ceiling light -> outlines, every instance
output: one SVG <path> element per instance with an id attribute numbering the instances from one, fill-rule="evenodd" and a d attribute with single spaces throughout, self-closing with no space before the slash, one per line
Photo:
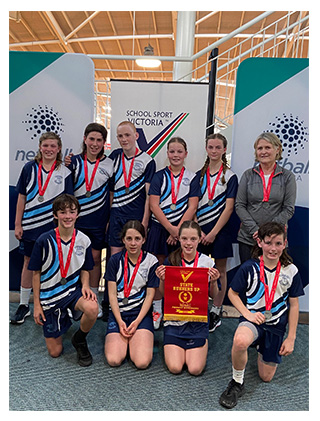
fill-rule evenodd
<path id="1" fill-rule="evenodd" d="M 136 64 L 141 67 L 150 68 L 155 68 L 160 66 L 161 65 L 161 61 L 157 59 L 152 58 L 154 55 L 154 51 L 153 47 L 149 44 L 144 49 L 144 54 L 145 58 L 140 59 L 136 59 Z"/>

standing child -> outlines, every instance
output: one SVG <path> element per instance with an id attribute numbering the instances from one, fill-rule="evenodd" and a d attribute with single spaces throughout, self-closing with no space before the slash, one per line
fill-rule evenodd
<path id="1" fill-rule="evenodd" d="M 142 247 L 145 241 L 145 231 L 143 226 L 138 220 L 131 220 L 124 225 L 121 235 L 124 246 L 124 250 L 112 256 L 108 263 L 105 278 L 107 282 L 111 311 L 109 315 L 108 328 L 105 343 L 105 353 L 107 361 L 111 366 L 119 366 L 125 358 L 129 349 L 131 361 L 140 369 L 147 368 L 152 361 L 154 341 L 152 312 L 151 308 L 155 290 L 159 286 L 159 281 L 155 274 L 158 263 L 157 259 L 152 254 L 142 251 Z"/>
<path id="2" fill-rule="evenodd" d="M 107 137 L 107 129 L 102 125 L 98 123 L 91 123 L 85 128 L 81 154 L 72 156 L 71 161 L 68 167 L 72 171 L 74 187 L 74 194 L 77 198 L 81 206 L 81 213 L 76 223 L 76 227 L 88 236 L 91 241 L 93 260 L 94 258 L 94 267 L 90 274 L 90 285 L 93 292 L 98 296 L 98 291 L 101 274 L 101 251 L 106 246 L 105 241 L 106 229 L 109 218 L 110 210 L 110 200 L 109 183 L 113 173 L 113 161 L 104 155 L 104 148 Z M 99 313 L 98 317 L 102 317 L 102 311 L 99 305 Z"/>
<path id="3" fill-rule="evenodd" d="M 179 229 L 183 221 L 192 219 L 197 209 L 200 194 L 199 181 L 195 173 L 185 168 L 184 163 L 188 153 L 186 143 L 181 137 L 172 137 L 167 144 L 167 155 L 170 165 L 159 171 L 155 175 L 153 179 L 149 190 L 151 215 L 150 228 L 145 249 L 157 256 L 159 264 L 163 264 L 164 260 L 172 251 L 178 247 L 177 243 L 179 234 Z M 157 291 L 154 304 L 154 314 L 155 328 L 158 329 L 162 318 L 162 310 L 161 295 Z"/>
<path id="4" fill-rule="evenodd" d="M 74 196 L 64 194 L 55 199 L 53 206 L 53 214 L 58 227 L 41 235 L 36 241 L 29 265 L 29 270 L 33 270 L 34 312 L 34 319 L 37 324 L 42 326 L 48 351 L 51 357 L 57 357 L 63 352 L 62 336 L 71 325 L 68 309 L 71 311 L 75 320 L 81 317 L 80 327 L 72 338 L 72 343 L 77 352 L 79 366 L 89 366 L 92 362 L 92 357 L 87 347 L 86 336 L 95 323 L 98 312 L 97 300 L 89 285 L 89 272 L 93 267 L 93 262 L 89 238 L 81 232 L 75 229 L 75 222 L 78 217 L 80 208 L 78 201 Z"/>
<path id="5" fill-rule="evenodd" d="M 275 374 L 278 365 L 281 361 L 281 357 L 289 355 L 293 352 L 299 315 L 299 296 L 304 295 L 301 279 L 297 268 L 293 263 L 286 250 L 286 236 L 285 227 L 275 222 L 268 222 L 261 226 L 258 231 L 257 243 L 252 254 L 253 258 L 247 261 L 240 267 L 231 284 L 228 294 L 231 302 L 241 314 L 238 327 L 234 336 L 231 354 L 232 358 L 233 377 L 227 388 L 222 394 L 219 401 L 221 405 L 229 409 L 234 407 L 244 392 L 244 373 L 247 362 L 249 346 L 256 346 L 258 351 L 258 369 L 260 378 L 266 382 L 270 382 Z M 246 292 L 246 307 L 242 302 L 238 294 Z M 287 338 L 283 340 L 287 324 L 288 332 Z"/>
<path id="6" fill-rule="evenodd" d="M 147 153 L 140 150 L 137 146 L 137 140 L 139 136 L 133 123 L 126 121 L 122 121 L 117 128 L 117 138 L 121 147 L 113 151 L 110 156 L 114 163 L 114 176 L 111 196 L 112 202 L 109 228 L 108 241 L 111 251 L 111 255 L 119 252 L 123 249 L 123 245 L 120 235 L 122 228 L 128 220 L 137 220 L 141 222 L 147 232 L 150 215 L 148 193 L 150 183 L 155 172 L 155 161 Z"/>
<path id="7" fill-rule="evenodd" d="M 205 366 L 207 357 L 208 347 L 208 335 L 209 333 L 208 322 L 168 321 L 164 321 L 164 351 L 165 361 L 168 368 L 173 374 L 179 374 L 182 370 L 185 363 L 190 374 L 197 375 L 201 374 Z M 181 225 L 179 231 L 179 240 L 181 247 L 171 253 L 164 263 L 164 265 L 159 266 L 156 272 L 160 280 L 160 291 L 164 296 L 165 269 L 165 265 L 192 267 L 203 267 L 208 268 L 208 282 L 213 283 L 219 278 L 219 271 L 214 268 L 213 260 L 209 257 L 196 251 L 201 239 L 201 230 L 198 224 L 194 221 L 184 221 Z"/>
<path id="8" fill-rule="evenodd" d="M 54 227 L 52 211 L 52 204 L 55 198 L 64 192 L 72 194 L 73 192 L 71 173 L 62 163 L 62 143 L 60 138 L 56 133 L 50 132 L 43 133 L 39 140 L 39 150 L 34 160 L 25 164 L 21 172 L 17 185 L 18 197 L 16 209 L 15 228 L 15 236 L 20 242 L 20 251 L 24 256 L 23 266 L 21 276 L 20 299 L 20 304 L 15 314 L 11 320 L 11 324 L 22 324 L 26 317 L 30 315 L 29 302 L 32 289 L 32 272 L 27 269 L 34 244 L 39 235 L 49 230 Z"/>
<path id="9" fill-rule="evenodd" d="M 203 167 L 198 173 L 200 177 L 201 195 L 199 202 L 196 218 L 202 230 L 201 244 L 199 249 L 215 259 L 215 264 L 220 273 L 220 290 L 215 282 L 212 291 L 213 303 L 210 314 L 209 332 L 214 331 L 221 323 L 222 304 L 226 293 L 227 285 L 227 275 L 226 268 L 227 258 L 233 256 L 232 241 L 232 237 L 228 222 L 233 212 L 238 185 L 237 177 L 230 169 L 227 164 L 226 154 L 227 146 L 227 139 L 221 134 L 211 134 L 206 139 L 206 146 L 207 158 Z"/>

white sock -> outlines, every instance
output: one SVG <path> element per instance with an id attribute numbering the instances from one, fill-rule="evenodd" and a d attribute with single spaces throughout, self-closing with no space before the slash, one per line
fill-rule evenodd
<path id="1" fill-rule="evenodd" d="M 162 314 L 162 300 L 154 300 L 153 303 L 153 311 Z"/>
<path id="2" fill-rule="evenodd" d="M 245 369 L 241 370 L 237 370 L 233 367 L 232 366 L 233 374 L 233 379 L 237 382 L 241 384 L 243 384 L 244 381 L 244 377 Z"/>
<path id="3" fill-rule="evenodd" d="M 221 311 L 221 306 L 215 306 L 213 303 L 210 311 L 214 312 L 215 314 L 220 315 Z"/>
<path id="4" fill-rule="evenodd" d="M 33 288 L 23 288 L 21 285 L 20 290 L 20 305 L 29 305 L 30 297 L 32 289 Z"/>

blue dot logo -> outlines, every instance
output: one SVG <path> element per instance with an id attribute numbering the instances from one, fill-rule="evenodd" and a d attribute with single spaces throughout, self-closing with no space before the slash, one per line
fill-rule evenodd
<path id="1" fill-rule="evenodd" d="M 269 125 L 273 128 L 265 131 L 275 133 L 280 139 L 282 143 L 283 151 L 287 154 L 288 158 L 293 153 L 297 156 L 299 148 L 304 150 L 304 143 L 308 142 L 308 135 L 309 137 L 308 128 L 304 124 L 303 120 L 300 121 L 299 116 L 295 117 L 291 114 L 287 115 L 283 113 L 282 117 L 276 116 L 274 122 L 270 122 Z"/>
<path id="2" fill-rule="evenodd" d="M 60 117 L 58 112 L 53 110 L 53 107 L 37 105 L 39 106 L 36 108 L 32 107 L 32 111 L 26 115 L 26 119 L 21 122 L 26 125 L 26 130 L 31 136 L 31 140 L 35 140 L 40 138 L 41 134 L 45 132 L 53 132 L 59 135 L 64 132 L 62 118 Z"/>

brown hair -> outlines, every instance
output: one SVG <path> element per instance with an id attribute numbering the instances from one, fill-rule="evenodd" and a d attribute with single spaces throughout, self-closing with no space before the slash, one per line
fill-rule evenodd
<path id="1" fill-rule="evenodd" d="M 53 201 L 52 207 L 53 215 L 56 216 L 58 211 L 64 210 L 68 208 L 71 209 L 76 209 L 77 211 L 78 216 L 80 212 L 80 205 L 78 200 L 75 196 L 65 193 L 60 195 Z"/>
<path id="2" fill-rule="evenodd" d="M 39 149 L 34 159 L 38 164 L 39 164 L 42 159 L 42 155 L 40 151 L 40 147 L 43 141 L 49 139 L 57 140 L 57 143 L 60 148 L 60 150 L 57 155 L 55 168 L 58 168 L 61 164 L 63 160 L 62 159 L 62 153 L 61 151 L 62 147 L 62 143 L 61 139 L 59 135 L 53 132 L 45 132 L 40 136 L 39 141 Z"/>
<path id="3" fill-rule="evenodd" d="M 92 132 L 99 132 L 102 136 L 105 144 L 107 137 L 107 130 L 103 125 L 94 122 L 87 125 L 84 132 L 84 137 L 86 137 Z M 85 155 L 87 150 L 87 145 L 85 144 L 85 140 L 83 140 L 82 145 L 82 150 L 81 155 L 83 159 Z M 103 157 L 104 153 L 104 149 L 103 147 L 97 156 L 97 160 Z"/>
<path id="4" fill-rule="evenodd" d="M 258 231 L 258 236 L 260 240 L 264 240 L 265 237 L 270 237 L 274 235 L 282 235 L 284 240 L 287 238 L 286 233 L 286 229 L 284 225 L 274 222 L 267 222 L 260 227 Z M 280 261 L 281 265 L 285 267 L 292 263 L 292 259 L 288 254 L 286 249 L 284 249 L 280 257 Z M 258 259 L 259 259 L 263 252 L 260 246 L 256 243 L 252 251 L 252 257 Z"/>
<path id="5" fill-rule="evenodd" d="M 143 238 L 147 237 L 146 236 L 145 233 L 145 229 L 141 222 L 137 220 L 130 220 L 126 222 L 121 231 L 120 236 L 121 240 L 123 240 L 125 238 L 126 234 L 129 229 L 134 229 L 140 233 Z"/>
<path id="6" fill-rule="evenodd" d="M 198 223 L 192 220 L 188 220 L 190 221 L 184 221 L 181 225 L 179 229 L 179 236 L 181 236 L 183 229 L 186 229 L 191 228 L 196 230 L 199 237 L 200 239 L 201 237 L 201 229 Z M 182 250 L 180 246 L 179 248 L 174 251 L 169 255 L 168 259 L 171 265 L 176 266 L 180 266 L 182 265 L 182 261 L 181 256 Z"/>
<path id="7" fill-rule="evenodd" d="M 212 134 L 207 137 L 205 141 L 206 148 L 210 139 L 218 139 L 222 141 L 224 149 L 225 148 L 227 148 L 227 141 L 226 137 L 219 133 L 215 133 L 217 134 Z M 221 158 L 222 159 L 223 167 L 223 174 L 221 180 L 222 184 L 226 184 L 225 176 L 226 170 L 230 168 L 229 167 L 227 163 L 226 153 L 224 153 Z M 202 187 L 204 176 L 210 163 L 210 159 L 208 155 L 206 159 L 206 160 L 201 170 L 200 179 L 200 186 Z"/>
<path id="8" fill-rule="evenodd" d="M 173 137 L 168 141 L 167 146 L 167 151 L 169 148 L 170 144 L 174 143 L 178 143 L 182 145 L 184 148 L 186 152 L 187 150 L 187 145 L 185 141 L 181 137 L 177 136 L 175 137 Z"/>

